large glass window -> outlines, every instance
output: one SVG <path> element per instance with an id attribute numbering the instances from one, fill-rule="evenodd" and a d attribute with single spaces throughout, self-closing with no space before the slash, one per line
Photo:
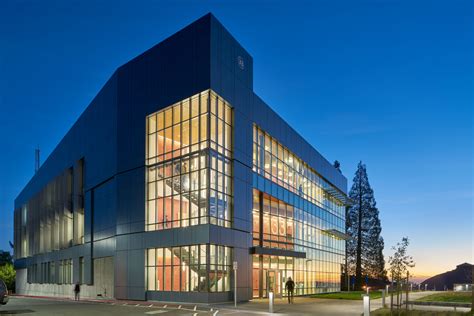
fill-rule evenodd
<path id="1" fill-rule="evenodd" d="M 152 291 L 201 292 L 221 292 L 230 291 L 230 281 L 232 258 L 232 248 L 218 245 L 210 245 L 203 244 L 197 245 L 163 248 L 153 248 L 147 250 L 147 263 L 146 267 L 147 279 L 147 290 Z"/>
<path id="2" fill-rule="evenodd" d="M 311 258 L 297 258 L 281 256 L 259 255 L 253 255 L 253 268 L 252 279 L 253 297 L 263 297 L 267 296 L 267 289 L 270 287 L 275 290 L 280 294 L 287 295 L 285 287 L 285 283 L 290 276 L 295 283 L 295 295 L 304 295 L 327 292 L 335 292 L 340 290 L 340 267 L 342 263 L 343 256 L 330 253 L 322 253 L 318 255 L 311 253 Z M 272 280 L 268 279 L 272 274 Z M 269 284 L 271 280 L 274 284 Z"/>
<path id="3" fill-rule="evenodd" d="M 345 213 L 344 203 L 328 192 L 336 192 L 339 190 L 325 180 L 316 172 L 293 153 L 281 145 L 277 140 L 254 125 L 253 132 L 253 170 L 266 178 L 290 191 L 315 204 L 328 210 L 339 217 L 343 217 Z"/>
<path id="4" fill-rule="evenodd" d="M 345 247 L 344 240 L 338 239 L 324 231 L 328 229 L 337 228 L 333 220 L 337 216 L 309 203 L 301 203 L 301 198 L 296 197 L 300 200 L 293 200 L 294 205 L 283 202 L 268 194 L 254 189 L 253 194 L 253 244 L 260 247 L 285 249 L 305 253 L 307 258 L 282 257 L 259 255 L 253 255 L 253 297 L 267 296 L 267 291 L 269 273 L 273 273 L 272 278 L 284 282 L 274 286 L 282 290 L 284 295 L 284 283 L 287 278 L 291 276 L 296 283 L 295 294 L 302 295 L 325 292 L 338 291 L 340 282 L 340 267 L 344 261 Z"/>
<path id="5" fill-rule="evenodd" d="M 147 149 L 146 153 L 147 171 L 147 210 L 146 223 L 147 230 L 157 230 L 209 223 L 227 227 L 231 226 L 232 196 L 231 176 L 232 172 L 231 164 L 232 144 L 232 109 L 228 103 L 211 91 L 207 90 L 168 107 L 147 117 Z"/>
<path id="6" fill-rule="evenodd" d="M 85 282 L 85 274 L 84 261 L 84 257 L 80 257 L 79 260 L 79 279 L 81 284 L 84 284 Z"/>
<path id="7" fill-rule="evenodd" d="M 293 207 L 267 194 L 254 190 L 253 223 L 253 244 L 265 247 L 294 250 L 294 230 Z M 262 231 L 260 231 L 260 220 L 262 220 L 263 227 Z M 260 212 L 260 202 L 263 206 L 263 208 Z"/>
<path id="8" fill-rule="evenodd" d="M 73 268 L 72 259 L 67 259 L 63 260 L 60 260 L 59 265 L 59 284 L 72 284 L 73 270 Z"/>
<path id="9" fill-rule="evenodd" d="M 301 246 L 330 251 L 340 254 L 344 254 L 345 250 L 343 240 L 337 238 L 324 231 L 332 229 L 342 229 L 335 224 L 335 216 L 319 208 L 315 207 L 308 210 L 303 207 L 296 207 L 279 200 L 272 196 L 254 189 L 253 192 L 254 205 L 252 214 L 253 218 L 253 245 L 258 246 L 293 250 Z"/>

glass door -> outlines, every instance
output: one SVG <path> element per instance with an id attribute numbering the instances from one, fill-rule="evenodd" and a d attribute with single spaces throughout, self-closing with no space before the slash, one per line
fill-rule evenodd
<path id="1" fill-rule="evenodd" d="M 275 292 L 276 282 L 276 278 L 275 274 L 276 274 L 274 270 L 271 270 L 267 271 L 267 293 L 271 291 Z"/>
<path id="2" fill-rule="evenodd" d="M 265 270 L 266 280 L 266 291 L 265 296 L 268 296 L 268 291 L 273 291 L 275 296 L 281 296 L 282 292 L 281 293 L 282 287 L 282 276 L 280 271 L 278 270 Z"/>

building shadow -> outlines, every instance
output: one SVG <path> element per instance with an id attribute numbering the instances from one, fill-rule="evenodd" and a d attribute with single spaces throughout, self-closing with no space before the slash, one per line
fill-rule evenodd
<path id="1" fill-rule="evenodd" d="M 21 314 L 34 313 L 35 311 L 28 309 L 23 309 L 19 310 L 0 310 L 0 315 L 12 315 Z"/>

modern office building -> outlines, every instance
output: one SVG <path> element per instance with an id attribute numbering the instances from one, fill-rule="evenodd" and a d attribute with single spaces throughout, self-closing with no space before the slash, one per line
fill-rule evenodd
<path id="1" fill-rule="evenodd" d="M 253 59 L 212 14 L 208 14 L 117 69 L 88 107 L 15 200 L 15 262 L 18 294 L 72 296 L 72 284 L 82 283 L 82 296 L 124 299 L 202 302 L 231 301 L 236 283 L 239 301 L 266 296 L 269 289 L 285 295 L 283 283 L 291 276 L 296 282 L 296 295 L 339 291 L 341 266 L 345 253 L 344 233 L 347 179 L 253 92 Z M 233 262 L 237 263 L 237 281 L 233 274 Z"/>

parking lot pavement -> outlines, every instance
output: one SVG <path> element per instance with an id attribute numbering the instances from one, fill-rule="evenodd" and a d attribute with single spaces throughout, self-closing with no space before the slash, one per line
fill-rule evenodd
<path id="1" fill-rule="evenodd" d="M 192 316 L 205 315 L 213 316 L 228 315 L 266 315 L 268 311 L 268 300 L 255 300 L 245 303 L 239 303 L 236 309 L 232 304 L 196 305 L 188 304 L 184 305 L 165 303 L 111 300 L 107 301 L 81 301 L 77 302 L 69 299 L 47 298 L 40 298 L 13 296 L 7 305 L 0 307 L 0 315 L 62 315 L 73 316 L 112 315 L 116 316 L 129 315 L 138 315 L 142 316 L 153 315 L 188 315 Z M 288 305 L 284 299 L 275 299 L 274 316 L 287 315 L 360 315 L 362 308 L 360 301 L 344 301 L 323 299 L 295 298 L 295 304 Z"/>
<path id="2" fill-rule="evenodd" d="M 268 311 L 268 299 L 258 299 L 243 303 L 239 303 L 236 309 L 232 303 L 206 305 L 200 305 L 156 302 L 136 301 L 105 300 L 97 301 L 82 301 L 76 302 L 70 299 L 50 298 L 40 298 L 13 296 L 8 304 L 0 307 L 0 315 L 16 315 L 20 314 L 31 315 L 62 315 L 73 316 L 112 315 L 116 316 L 129 315 L 138 315 L 142 316 L 153 315 L 188 315 L 192 316 L 205 315 L 213 316 L 228 315 L 266 315 Z M 319 299 L 304 297 L 297 297 L 291 305 L 287 303 L 286 299 L 276 299 L 272 316 L 285 315 L 322 315 L 326 316 L 347 315 L 361 315 L 363 310 L 362 301 L 327 299 Z M 371 309 L 373 310 L 381 307 L 381 299 L 371 301 Z M 426 292 L 413 294 L 411 300 L 433 293 Z"/>
<path id="3" fill-rule="evenodd" d="M 8 304 L 0 307 L 0 315 L 58 315 L 77 316 L 108 315 L 120 316 L 125 315 L 138 315 L 142 316 L 155 315 L 171 316 L 172 315 L 183 315 L 196 316 L 207 315 L 211 316 L 224 315 L 258 315 L 262 312 L 245 311 L 226 309 L 220 309 L 219 307 L 187 304 L 186 305 L 151 302 L 121 301 L 117 300 L 105 301 L 74 301 L 69 299 L 47 298 L 40 298 L 16 296 L 12 296 Z"/>
<path id="4" fill-rule="evenodd" d="M 111 315 L 117 316 L 126 315 L 138 315 L 142 316 L 153 315 L 212 315 L 215 313 L 209 308 L 205 309 L 192 306 L 169 305 L 163 304 L 154 304 L 147 302 L 126 302 L 116 301 L 106 302 L 76 301 L 64 299 L 52 299 L 38 298 L 20 297 L 12 296 L 8 304 L 0 307 L 0 315 L 17 315 L 21 314 L 28 315 L 68 315 L 66 316 Z"/>

